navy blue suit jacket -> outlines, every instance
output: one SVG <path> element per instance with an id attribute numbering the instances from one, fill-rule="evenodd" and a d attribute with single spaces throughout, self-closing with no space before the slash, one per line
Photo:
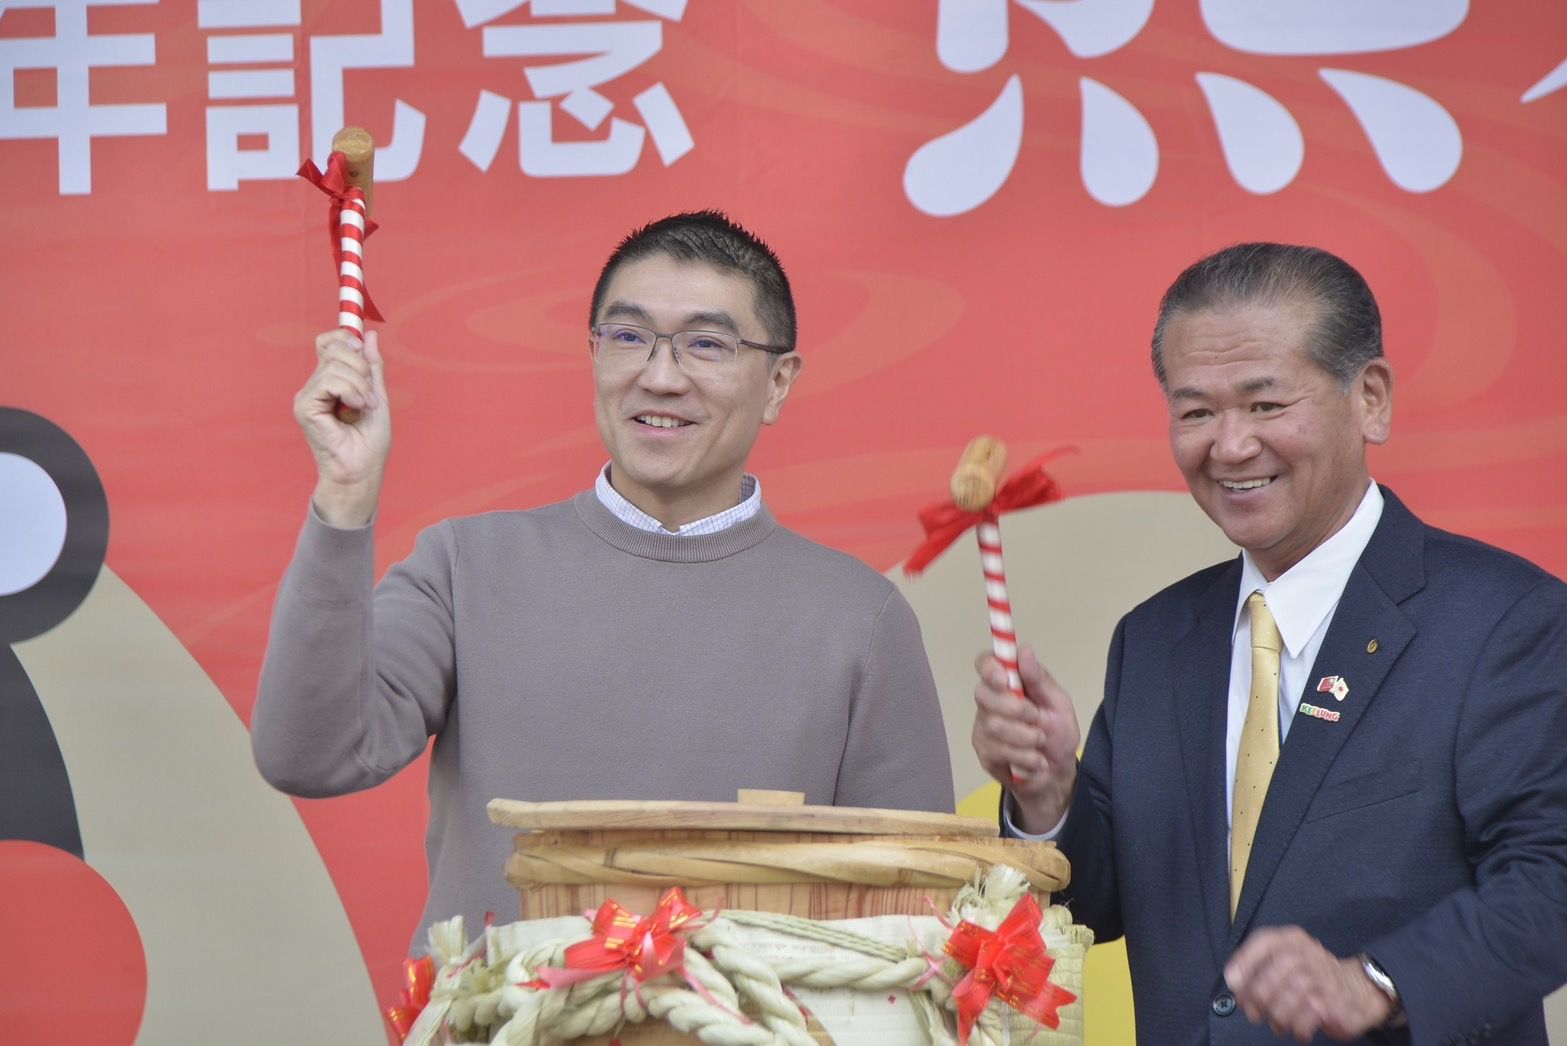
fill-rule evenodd
<path id="1" fill-rule="evenodd" d="M 1406 1002 L 1408 1029 L 1376 1033 L 1364 1042 L 1546 1044 L 1541 998 L 1567 980 L 1567 585 L 1513 555 L 1425 526 L 1387 490 L 1384 513 L 1340 599 L 1302 699 L 1340 714 L 1337 723 L 1299 714 L 1291 724 L 1262 811 L 1235 921 L 1229 919 L 1224 767 L 1228 677 L 1240 559 L 1193 574 L 1135 609 L 1119 623 L 1110 651 L 1104 701 L 1088 731 L 1074 803 L 1058 842 L 1072 865 L 1072 882 L 1060 899 L 1104 941 L 1126 934 L 1139 1040 L 1145 1046 L 1279 1042 L 1266 1027 L 1252 1026 L 1227 993 L 1221 969 L 1246 934 L 1262 926 L 1298 924 L 1340 957 L 1365 950 L 1391 975 Z M 1315 679 L 1341 676 L 1350 688 L 1342 702 L 1314 692 Z"/>

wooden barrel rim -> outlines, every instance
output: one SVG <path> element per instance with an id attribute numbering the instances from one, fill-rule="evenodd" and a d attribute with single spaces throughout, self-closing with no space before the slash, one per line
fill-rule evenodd
<path id="1" fill-rule="evenodd" d="M 523 830 L 734 830 L 824 833 L 858 835 L 922 835 L 994 838 L 1000 833 L 995 821 L 934 812 L 827 806 L 771 806 L 743 803 L 633 800 L 589 800 L 546 802 L 492 799 L 486 808 L 490 819 L 495 825 Z"/>

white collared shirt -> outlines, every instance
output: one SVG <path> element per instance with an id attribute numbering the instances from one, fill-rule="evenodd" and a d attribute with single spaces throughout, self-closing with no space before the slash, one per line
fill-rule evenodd
<path id="1" fill-rule="evenodd" d="M 1283 639 L 1279 685 L 1280 744 L 1284 743 L 1308 684 L 1315 688 L 1315 681 L 1308 679 L 1351 572 L 1364 551 L 1380 519 L 1385 503 L 1379 489 L 1373 481 L 1349 522 L 1279 577 L 1268 583 L 1248 552 L 1242 551 L 1243 566 L 1236 606 L 1229 682 L 1226 739 L 1226 824 L 1231 817 L 1238 750 L 1250 697 L 1251 677 L 1250 621 L 1245 602 L 1252 592 L 1261 591 Z"/>
<path id="2" fill-rule="evenodd" d="M 679 536 L 696 536 L 716 533 L 755 517 L 762 506 L 760 481 L 749 473 L 742 476 L 739 503 L 710 516 L 683 525 L 673 532 L 666 530 L 662 523 L 630 502 L 613 487 L 609 480 L 610 463 L 606 464 L 599 472 L 594 491 L 599 501 L 621 521 L 643 531 L 669 533 Z"/>
<path id="3" fill-rule="evenodd" d="M 1384 499 L 1373 481 L 1353 515 L 1343 527 L 1273 582 L 1267 582 L 1247 551 L 1242 550 L 1242 575 L 1236 603 L 1227 703 L 1225 793 L 1226 853 L 1239 744 L 1250 699 L 1251 673 L 1250 625 L 1245 602 L 1253 591 L 1262 591 L 1283 639 L 1279 701 L 1281 745 L 1298 710 L 1312 668 L 1352 570 L 1366 548 L 1383 512 Z M 1004 828 L 1023 839 L 1053 840 L 1065 824 L 1065 815 L 1052 831 L 1038 836 L 1016 830 L 1008 803 L 1002 806 Z"/>

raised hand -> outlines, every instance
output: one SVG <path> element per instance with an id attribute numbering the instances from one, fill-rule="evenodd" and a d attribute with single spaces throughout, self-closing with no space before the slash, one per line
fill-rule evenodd
<path id="1" fill-rule="evenodd" d="M 391 443 L 391 422 L 385 385 L 384 364 L 379 350 L 377 332 L 368 332 L 363 343 L 351 332 L 338 329 L 316 337 L 317 367 L 294 400 L 294 413 L 318 466 L 318 482 L 314 496 L 315 509 L 325 522 L 337 527 L 356 527 L 368 523 L 374 515 Z M 339 401 L 359 413 L 353 421 L 344 421 L 337 413 Z"/>
<path id="2" fill-rule="evenodd" d="M 1018 663 L 1027 699 L 1021 700 L 1007 689 L 1006 671 L 989 651 L 975 659 L 979 680 L 975 692 L 976 716 L 972 734 L 973 747 L 982 767 L 1010 791 L 1016 804 L 1016 827 L 1031 833 L 1046 833 L 1059 823 L 1071 803 L 1077 776 L 1076 754 L 1081 734 L 1072 700 L 1041 665 L 1031 648 L 1022 646 Z"/>

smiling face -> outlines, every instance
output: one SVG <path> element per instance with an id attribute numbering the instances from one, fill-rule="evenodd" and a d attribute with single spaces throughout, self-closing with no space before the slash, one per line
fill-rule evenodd
<path id="1" fill-rule="evenodd" d="M 1280 304 L 1251 304 L 1175 314 L 1166 328 L 1163 346 L 1172 453 L 1196 501 L 1232 542 L 1248 550 L 1266 577 L 1275 579 L 1340 529 L 1351 518 L 1369 484 L 1365 445 L 1386 441 L 1391 418 L 1391 372 L 1383 359 L 1373 359 L 1346 388 L 1308 355 L 1305 345 L 1315 309 L 1289 301 Z"/>
<path id="2" fill-rule="evenodd" d="M 748 456 L 763 424 L 774 423 L 802 363 L 796 354 L 777 356 L 744 346 L 719 375 L 694 380 L 676 363 L 668 339 L 660 339 L 651 360 L 637 369 L 594 366 L 596 418 L 601 438 L 611 458 L 610 482 L 621 495 L 671 529 L 736 505 Z M 773 341 L 756 314 L 754 288 L 747 277 L 700 262 L 681 262 L 661 253 L 621 265 L 607 285 L 595 323 L 618 321 L 668 333 L 694 329 L 720 331 L 763 344 Z"/>

